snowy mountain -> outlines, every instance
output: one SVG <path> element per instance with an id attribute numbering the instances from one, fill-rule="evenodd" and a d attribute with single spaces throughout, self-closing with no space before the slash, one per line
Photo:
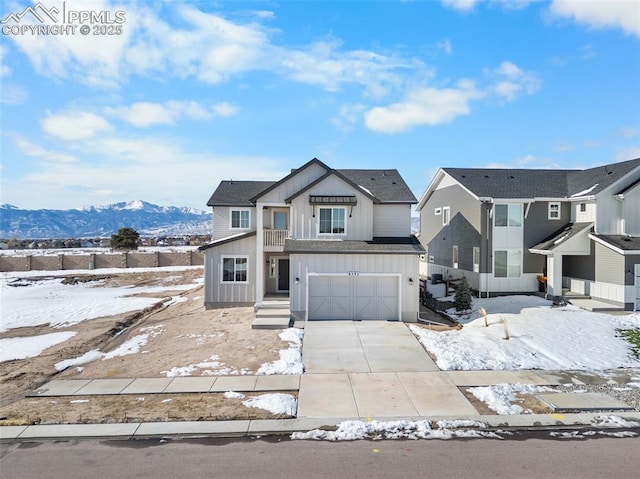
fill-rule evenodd
<path id="1" fill-rule="evenodd" d="M 122 227 L 132 227 L 144 236 L 183 235 L 202 235 L 211 233 L 211 213 L 187 207 L 161 206 L 138 200 L 129 202 L 122 202 L 105 206 L 93 206 L 69 210 L 25 210 L 9 204 L 0 205 L 0 238 L 9 239 L 13 238 L 20 239 L 73 238 L 108 237 Z"/>

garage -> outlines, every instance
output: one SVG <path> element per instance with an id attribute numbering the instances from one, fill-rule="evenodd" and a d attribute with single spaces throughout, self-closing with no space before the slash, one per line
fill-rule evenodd
<path id="1" fill-rule="evenodd" d="M 399 286 L 400 275 L 394 274 L 386 275 L 364 274 L 316 274 L 310 273 L 308 279 L 308 320 L 400 320 Z"/>

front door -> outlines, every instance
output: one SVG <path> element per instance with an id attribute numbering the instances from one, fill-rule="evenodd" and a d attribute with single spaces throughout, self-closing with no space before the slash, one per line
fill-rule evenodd
<path id="1" fill-rule="evenodd" d="M 278 259 L 278 291 L 280 292 L 289 291 L 289 285 L 290 279 L 289 266 L 290 262 L 288 258 L 286 259 Z"/>

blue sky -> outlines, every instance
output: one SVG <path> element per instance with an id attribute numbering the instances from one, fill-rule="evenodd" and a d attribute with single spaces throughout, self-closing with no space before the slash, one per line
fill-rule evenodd
<path id="1" fill-rule="evenodd" d="M 419 198 L 439 167 L 584 168 L 640 157 L 640 1 L 438 1 L 122 2 L 66 0 L 66 11 L 108 12 L 95 25 L 99 27 L 121 15 L 120 35 L 39 35 L 7 33 L 0 36 L 1 124 L 1 201 L 25 208 L 73 208 L 139 199 L 162 204 L 202 208 L 221 179 L 276 180 L 315 156 L 333 168 L 397 168 Z M 22 12 L 29 3 L 4 1 L 0 17 Z M 41 0 L 44 8 L 63 8 L 60 1 Z M 28 14 L 19 23 L 39 23 Z"/>

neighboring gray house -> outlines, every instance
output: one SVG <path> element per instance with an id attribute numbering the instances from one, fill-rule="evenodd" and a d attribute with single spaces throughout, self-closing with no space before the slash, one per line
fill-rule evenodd
<path id="1" fill-rule="evenodd" d="M 417 205 L 421 220 L 420 240 L 427 251 L 421 262 L 421 274 L 426 277 L 436 273 L 456 278 L 466 275 L 470 285 L 482 295 L 538 291 L 542 277 L 549 295 L 562 295 L 563 289 L 606 301 L 626 310 L 640 310 L 640 158 L 585 170 L 549 170 L 440 168 Z"/>
<path id="2" fill-rule="evenodd" d="M 299 319 L 372 319 L 416 321 L 419 307 L 418 275 L 419 257 L 425 251 L 411 232 L 411 208 L 418 201 L 395 169 L 377 170 L 332 169 L 317 159 L 313 159 L 277 182 L 239 181 L 222 181 L 207 203 L 213 209 L 213 235 L 211 243 L 200 248 L 205 254 L 205 303 L 207 307 L 222 307 L 232 305 L 261 305 L 265 295 L 281 293 L 289 296 L 292 315 Z"/>

